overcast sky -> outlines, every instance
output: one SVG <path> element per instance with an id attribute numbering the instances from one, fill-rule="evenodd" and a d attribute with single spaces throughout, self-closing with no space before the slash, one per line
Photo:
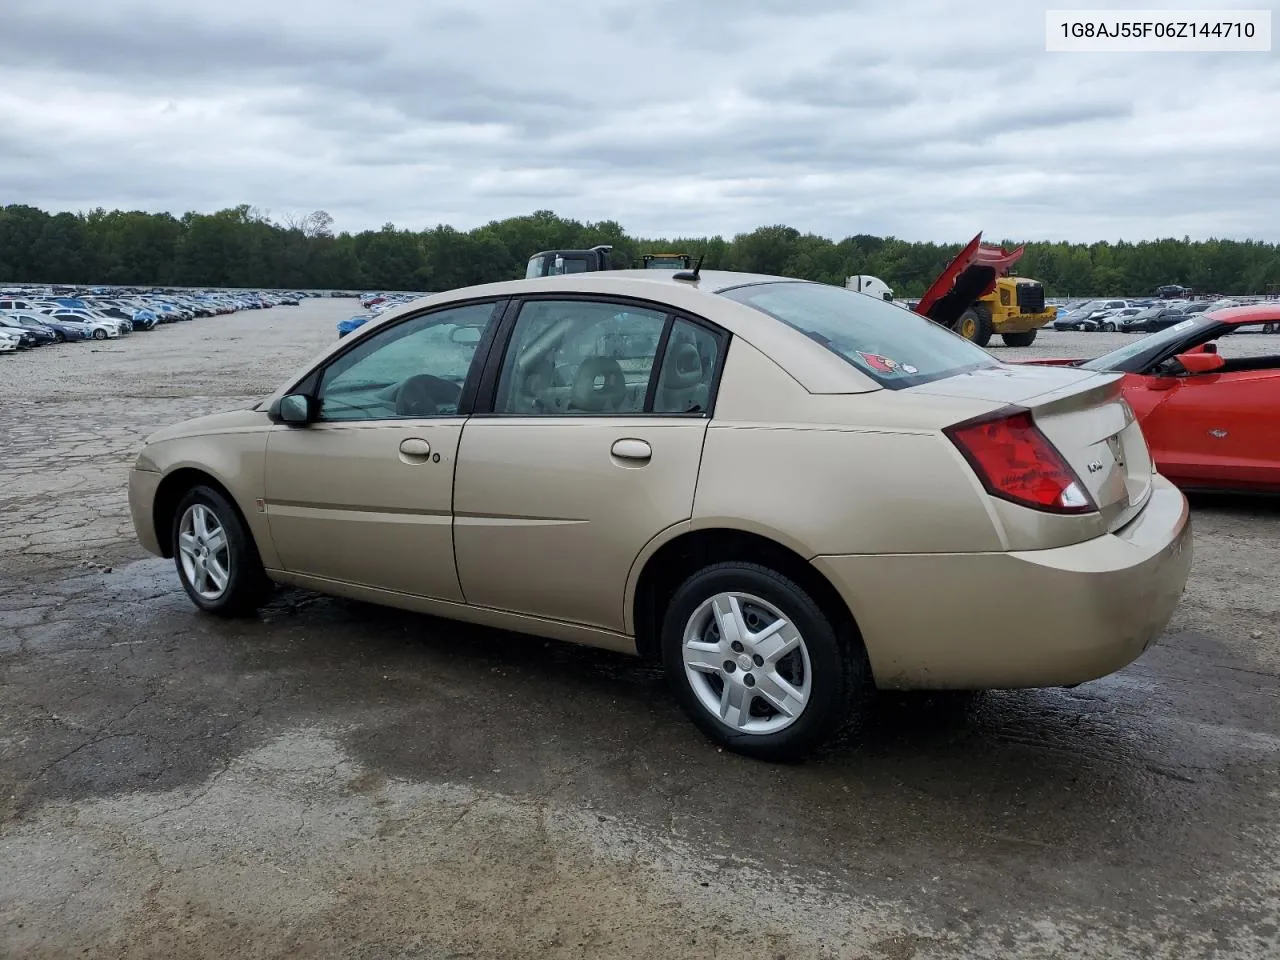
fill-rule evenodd
<path id="1" fill-rule="evenodd" d="M 634 235 L 724 235 L 777 222 L 835 237 L 862 232 L 958 242 L 983 229 L 988 238 L 1088 240 L 1193 235 L 1280 240 L 1280 61 L 1277 54 L 1045 54 L 1044 5 L 1023 0 L 959 3 L 952 0 L 476 0 L 470 5 L 424 0 L 5 0 L 0 33 L 0 203 L 22 202 L 60 211 L 106 208 L 209 211 L 248 202 L 278 217 L 326 208 L 344 230 L 448 223 L 462 229 L 541 208 L 584 220 L 616 219 Z M 1053 7 L 1151 7 L 1095 1 Z"/>

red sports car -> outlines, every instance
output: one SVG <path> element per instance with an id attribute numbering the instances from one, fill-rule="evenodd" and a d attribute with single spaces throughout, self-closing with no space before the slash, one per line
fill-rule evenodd
<path id="1" fill-rule="evenodd" d="M 1280 341 L 1274 355 L 1245 357 L 1242 350 L 1232 348 L 1231 334 L 1275 329 L 1280 320 L 1280 303 L 1219 309 L 1195 316 L 1092 360 L 1032 360 L 1024 362 L 1125 373 L 1122 391 L 1141 424 L 1159 472 L 1185 490 L 1254 493 L 1280 493 Z"/>

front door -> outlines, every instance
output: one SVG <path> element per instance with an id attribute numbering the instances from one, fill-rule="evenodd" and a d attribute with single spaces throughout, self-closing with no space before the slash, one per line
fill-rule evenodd
<path id="1" fill-rule="evenodd" d="M 1160 471 L 1190 484 L 1219 487 L 1237 487 L 1246 490 L 1259 485 L 1273 486 L 1280 481 L 1280 458 L 1276 440 L 1277 398 L 1280 394 L 1280 377 L 1275 369 L 1196 374 L 1178 378 L 1167 399 L 1159 403 L 1143 423 L 1143 430 Z"/>
<path id="2" fill-rule="evenodd" d="M 265 472 L 265 504 L 275 548 L 285 571 L 439 599 L 462 600 L 453 554 L 452 525 L 453 475 L 466 412 L 461 406 L 464 388 L 478 365 L 477 348 L 495 312 L 492 302 L 450 308 L 404 320 L 362 339 L 308 380 L 317 399 L 317 420 L 305 426 L 275 426 L 268 435 Z"/>
<path id="3" fill-rule="evenodd" d="M 701 452 L 726 336 L 692 319 L 670 317 L 660 310 L 594 300 L 529 300 L 519 309 L 490 399 L 482 396 L 462 435 L 455 492 L 455 550 L 462 590 L 469 604 L 622 631 L 627 576 L 643 547 L 664 530 L 691 517 Z"/>

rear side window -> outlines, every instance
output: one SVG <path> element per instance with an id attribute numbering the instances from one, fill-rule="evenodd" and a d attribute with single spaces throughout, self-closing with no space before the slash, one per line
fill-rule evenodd
<path id="1" fill-rule="evenodd" d="M 912 311 L 863 294 L 828 285 L 803 282 L 772 282 L 742 286 L 719 292 L 723 296 L 756 309 L 804 333 L 886 388 L 902 389 L 986 367 L 997 367 L 999 362 L 981 348 Z"/>

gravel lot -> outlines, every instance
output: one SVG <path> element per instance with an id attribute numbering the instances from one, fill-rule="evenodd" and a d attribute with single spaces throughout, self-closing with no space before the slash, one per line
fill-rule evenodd
<path id="1" fill-rule="evenodd" d="M 799 767 L 771 767 L 715 751 L 675 709 L 656 672 L 624 657 L 286 591 L 255 621 L 228 624 L 195 614 L 167 561 L 147 557 L 132 540 L 124 477 L 143 436 L 165 423 L 253 402 L 330 341 L 353 301 L 312 301 L 0 359 L 0 957 L 654 957 L 819 958 L 1277 957 L 1280 941 L 1280 507 L 1264 501 L 1196 500 L 1194 579 L 1164 640 L 1121 674 L 1071 690 L 991 693 L 966 706 L 944 698 L 885 697 L 863 745 Z M 1046 332 L 1031 350 L 993 349 L 1001 355 L 1097 355 L 1129 337 Z M 1280 353 L 1280 337 L 1239 336 L 1232 350 Z"/>

